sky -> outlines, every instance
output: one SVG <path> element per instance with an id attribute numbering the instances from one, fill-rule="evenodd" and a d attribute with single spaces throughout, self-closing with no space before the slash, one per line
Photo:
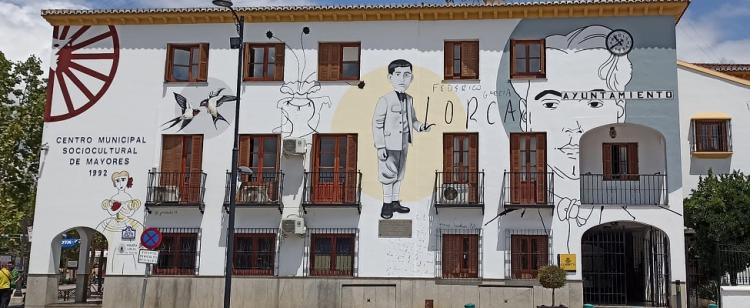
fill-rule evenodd
<path id="1" fill-rule="evenodd" d="M 677 59 L 693 62 L 750 63 L 750 0 L 693 0 L 687 12 L 682 18 L 677 27 Z M 41 58 L 45 66 L 49 63 L 52 27 L 40 15 L 40 10 L 49 8 L 70 9 L 185 7 L 211 6 L 210 0 L 0 0 L 0 50 L 13 60 L 22 60 L 33 54 Z M 235 6 L 319 5 L 375 4 L 398 3 L 441 3 L 445 0 L 234 0 Z M 475 2 L 480 0 L 454 0 L 454 3 Z M 507 0 L 511 1 L 529 1 L 527 0 Z"/>

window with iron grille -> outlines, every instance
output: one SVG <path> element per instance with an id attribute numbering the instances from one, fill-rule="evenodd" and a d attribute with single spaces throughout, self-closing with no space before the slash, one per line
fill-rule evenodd
<path id="1" fill-rule="evenodd" d="M 479 57 L 479 41 L 446 41 L 444 44 L 444 79 L 478 79 Z"/>
<path id="2" fill-rule="evenodd" d="M 544 230 L 510 230 L 506 232 L 506 275 L 513 279 L 534 279 L 537 277 L 538 269 L 551 263 L 551 235 L 547 235 Z"/>
<path id="3" fill-rule="evenodd" d="M 696 120 L 693 120 L 694 131 L 693 132 L 693 152 L 731 152 L 731 139 L 730 120 Z"/>
<path id="4" fill-rule="evenodd" d="M 155 275 L 193 275 L 197 273 L 197 261 L 199 254 L 199 229 L 195 228 L 158 228 L 162 233 L 162 240 L 159 248 L 160 252 L 157 264 L 154 265 L 152 270 Z"/>
<path id="5" fill-rule="evenodd" d="M 511 78 L 545 78 L 545 42 L 544 38 L 539 40 L 511 40 L 510 59 L 511 57 Z"/>
<path id="6" fill-rule="evenodd" d="M 310 234 L 309 276 L 355 276 L 356 272 L 357 238 L 357 229 L 311 229 Z"/>
<path id="7" fill-rule="evenodd" d="M 270 81 L 283 81 L 284 65 L 284 59 L 285 47 L 284 43 L 245 43 L 244 54 L 245 64 L 243 69 L 245 81 L 259 80 Z"/>
<path id="8" fill-rule="evenodd" d="M 480 242 L 480 229 L 459 229 L 455 230 L 447 229 L 442 229 L 440 232 L 440 263 L 438 261 L 440 277 L 449 279 L 464 278 L 479 278 L 480 268 L 479 269 L 481 251 Z"/>
<path id="9" fill-rule="evenodd" d="M 639 180 L 638 171 L 638 143 L 603 143 L 602 154 L 603 152 L 603 172 L 605 180 Z"/>
<path id="10" fill-rule="evenodd" d="M 233 269 L 233 273 L 237 275 L 262 276 L 271 276 L 275 274 L 277 255 L 277 239 L 278 229 L 237 229 L 235 233 L 234 244 Z"/>
<path id="11" fill-rule="evenodd" d="M 167 57 L 165 73 L 165 82 L 203 82 L 207 81 L 209 43 L 196 43 L 194 44 L 167 44 Z"/>

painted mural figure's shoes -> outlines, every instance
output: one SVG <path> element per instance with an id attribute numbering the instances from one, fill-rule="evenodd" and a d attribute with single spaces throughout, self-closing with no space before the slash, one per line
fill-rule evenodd
<path id="1" fill-rule="evenodd" d="M 401 205 L 399 201 L 394 201 L 392 202 L 391 203 L 391 207 L 393 212 L 402 213 L 409 213 L 410 211 L 411 210 L 407 207 Z"/>
<path id="2" fill-rule="evenodd" d="M 381 217 L 385 219 L 389 219 L 393 217 L 393 210 L 392 203 L 383 203 L 382 209 L 381 212 Z"/>

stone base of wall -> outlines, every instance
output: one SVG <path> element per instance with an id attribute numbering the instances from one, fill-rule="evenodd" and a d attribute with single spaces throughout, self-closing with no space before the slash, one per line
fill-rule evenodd
<path id="1" fill-rule="evenodd" d="M 538 305 L 551 304 L 551 291 L 543 288 L 534 281 L 487 280 L 475 281 L 425 279 L 358 279 L 280 277 L 276 278 L 237 278 L 233 279 L 232 307 L 328 308 L 345 307 L 349 308 L 368 307 L 402 307 L 425 308 L 427 301 L 432 301 L 434 307 L 462 307 L 469 302 L 477 307 L 508 308 L 534 308 Z M 223 307 L 223 277 L 149 277 L 147 286 L 145 307 L 191 307 L 196 308 Z M 106 277 L 103 307 L 139 308 L 143 277 Z M 564 304 L 570 307 L 582 307 L 582 285 L 580 281 L 569 281 L 564 288 L 556 290 L 556 304 Z"/>

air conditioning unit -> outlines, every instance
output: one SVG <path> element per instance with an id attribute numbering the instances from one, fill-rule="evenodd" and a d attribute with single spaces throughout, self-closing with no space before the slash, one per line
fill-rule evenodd
<path id="1" fill-rule="evenodd" d="M 304 155 L 306 152 L 306 146 L 307 144 L 304 138 L 289 138 L 283 140 L 283 150 L 284 154 L 289 155 Z"/>
<path id="2" fill-rule="evenodd" d="M 304 235 L 306 232 L 306 227 L 303 218 L 299 217 L 288 218 L 282 219 L 281 224 L 281 229 L 284 234 L 289 234 Z"/>
<path id="3" fill-rule="evenodd" d="M 447 183 L 442 185 L 442 190 L 440 193 L 440 204 L 461 204 L 469 202 L 469 184 L 463 183 Z"/>

